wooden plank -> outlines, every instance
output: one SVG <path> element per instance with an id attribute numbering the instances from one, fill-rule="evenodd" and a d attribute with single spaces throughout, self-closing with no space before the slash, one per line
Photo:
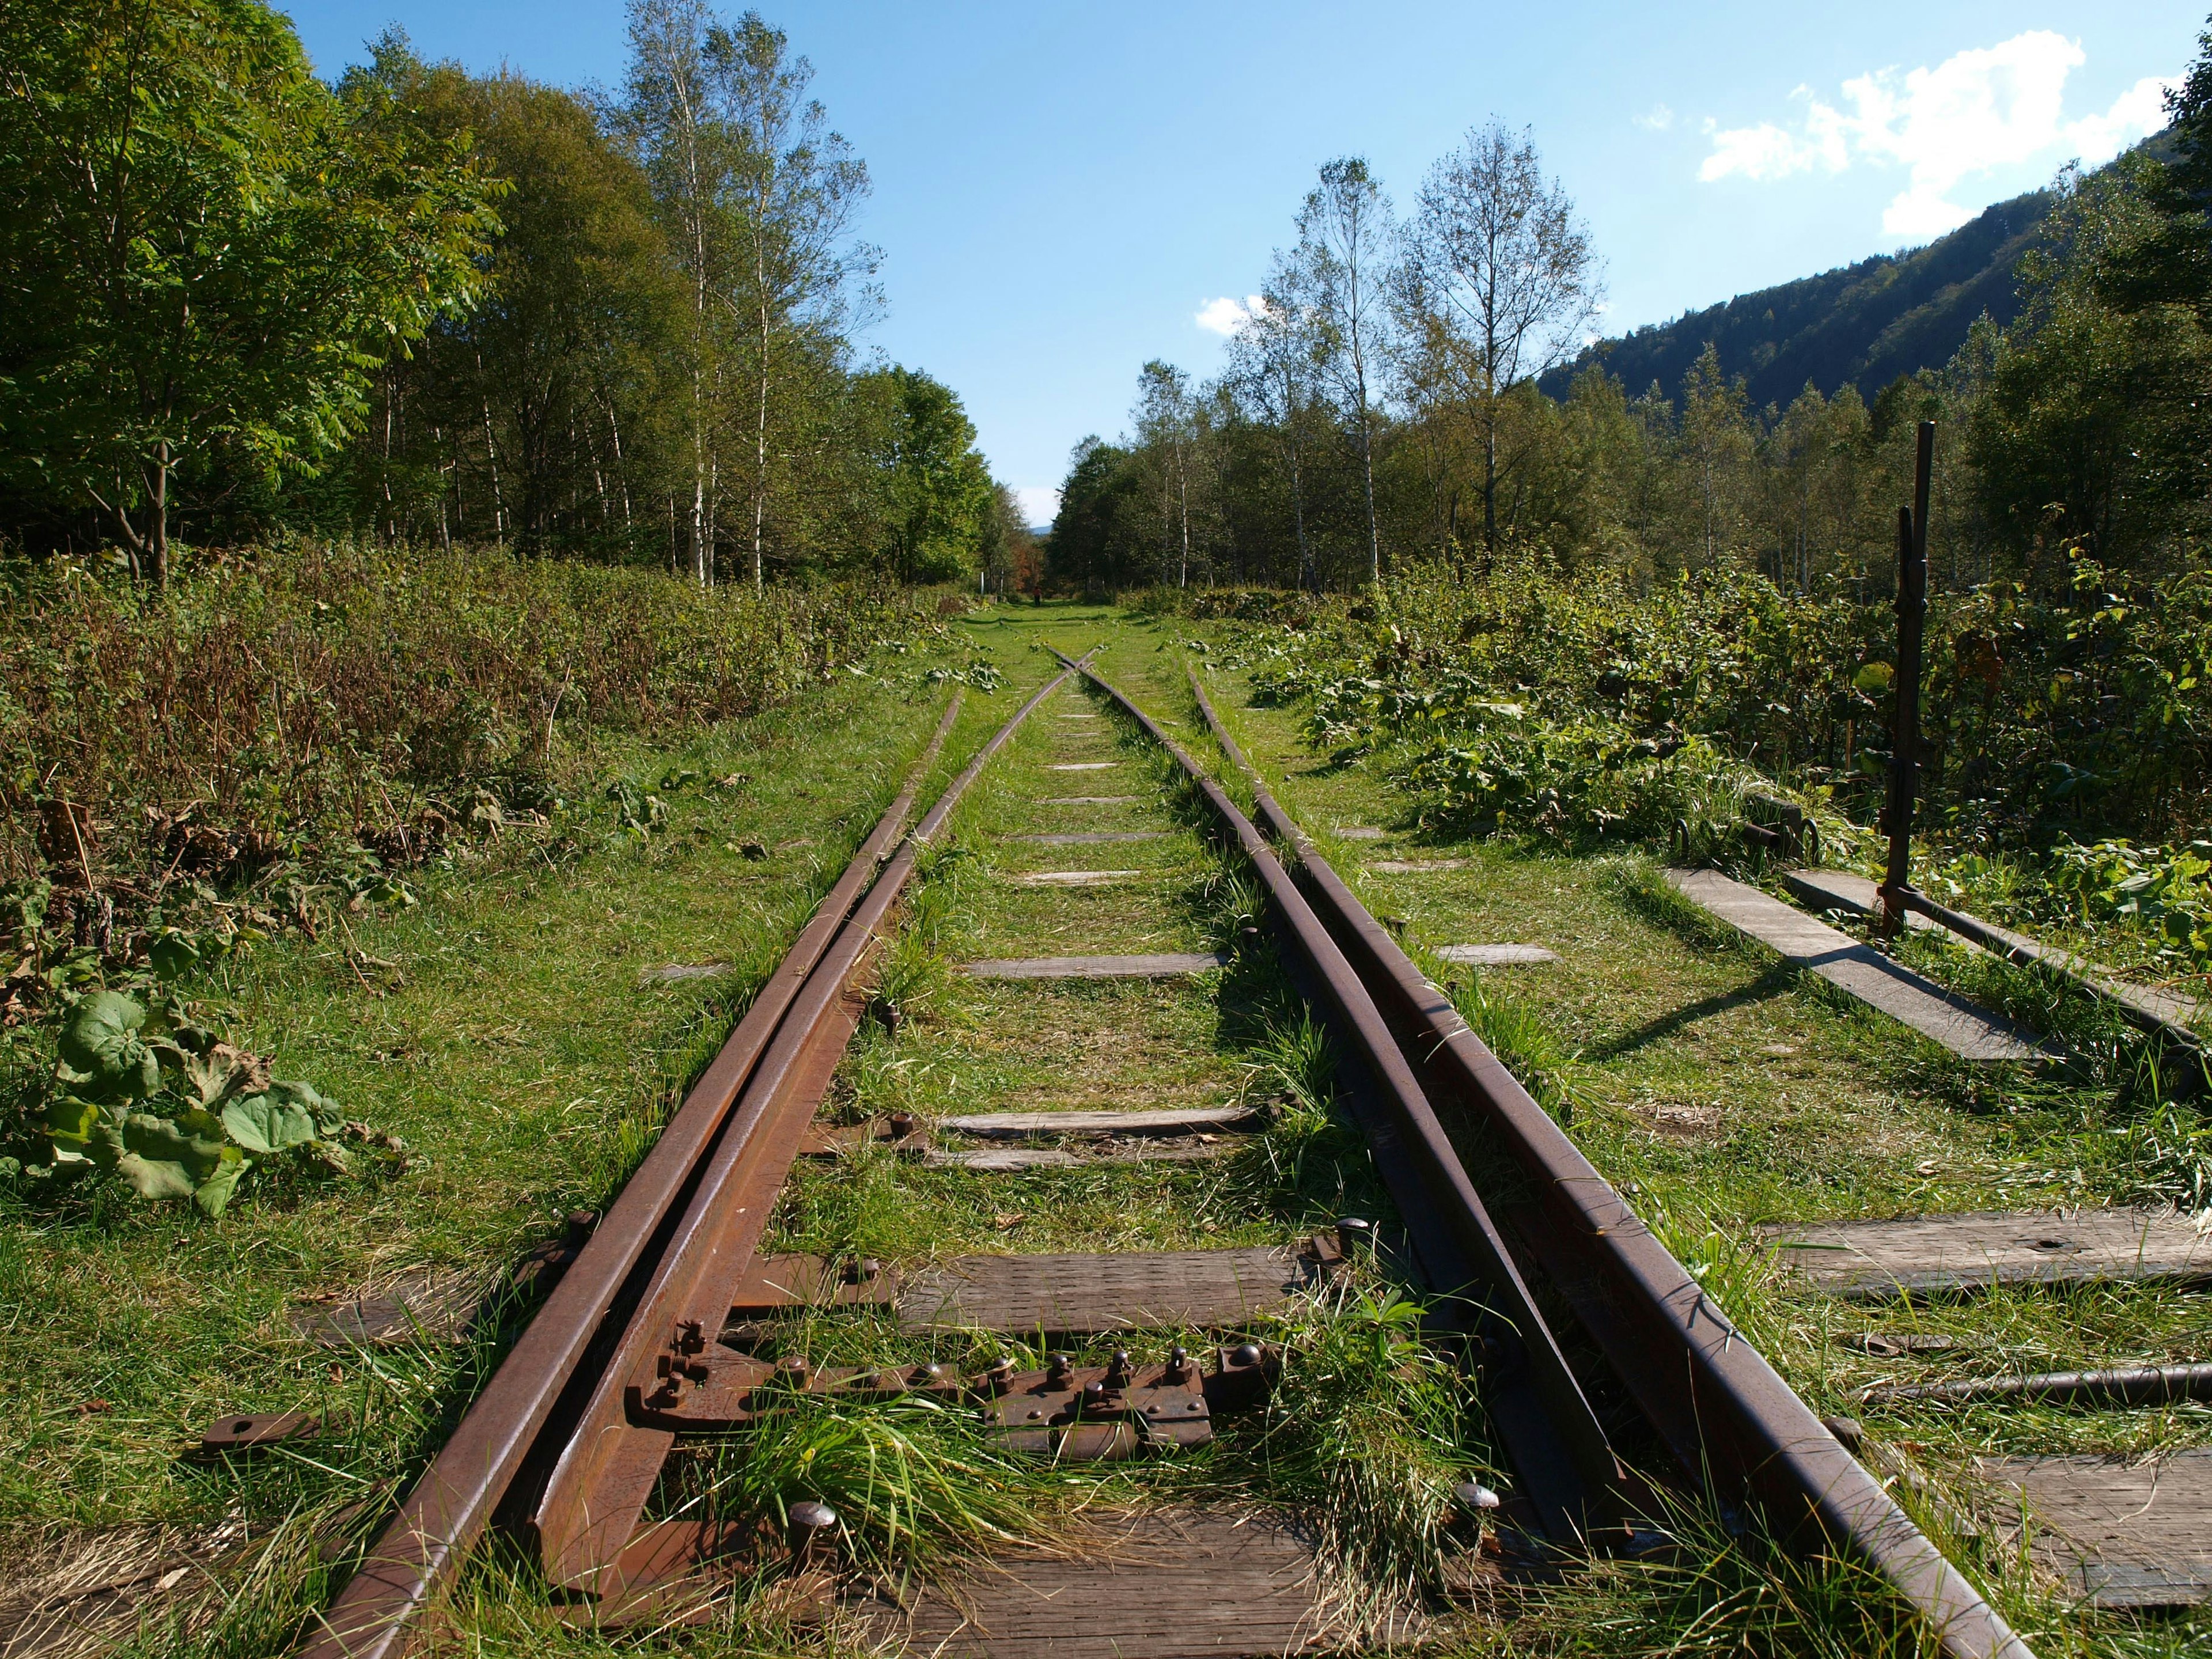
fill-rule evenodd
<path id="1" fill-rule="evenodd" d="M 1889 1221 L 1853 1221 L 1759 1227 L 1758 1233 L 1774 1245 L 1782 1261 L 1833 1295 L 1875 1299 L 1912 1291 L 1956 1291 L 2004 1284 L 2067 1284 L 2112 1279 L 2212 1279 L 2212 1237 L 2174 1212 L 2139 1209 L 2098 1209 L 2064 1213 L 1982 1212 Z"/>
<path id="2" fill-rule="evenodd" d="M 1135 870 L 1094 870 L 1030 872 L 1018 875 L 1014 879 L 1022 884 L 1055 886 L 1083 886 L 1105 884 L 1137 877 L 1144 872 Z"/>
<path id="3" fill-rule="evenodd" d="M 1324 1611 L 1312 1544 L 1283 1518 L 1263 1512 L 1154 1511 L 1103 1523 L 1112 1529 L 1077 1559 L 1030 1553 L 999 1557 L 980 1570 L 925 1588 L 904 1610 L 883 1599 L 848 1600 L 847 1608 L 863 1615 L 875 1640 L 899 1642 L 896 1651 L 941 1659 L 1259 1659 L 1346 1645 L 1346 1633 Z"/>
<path id="4" fill-rule="evenodd" d="M 1468 860 L 1458 859 L 1437 859 L 1434 860 L 1379 860 L 1366 866 L 1369 871 L 1380 873 L 1398 874 L 1451 871 L 1468 867 Z"/>
<path id="5" fill-rule="evenodd" d="M 1699 906 L 1782 956 L 1910 1027 L 1963 1059 L 1978 1061 L 2014 1061 L 2053 1057 L 2031 1034 L 1765 892 L 1714 871 L 1669 869 L 1664 873 L 1670 884 Z"/>
<path id="6" fill-rule="evenodd" d="M 1370 826 L 1351 825 L 1339 827 L 1333 832 L 1341 839 L 1357 842 L 1378 842 L 1388 838 L 1388 831 L 1381 828 Z"/>
<path id="7" fill-rule="evenodd" d="M 1219 1156 L 1223 1148 L 1213 1145 L 1166 1145 L 1139 1142 L 1127 1145 L 1104 1143 L 1099 1151 L 1087 1152 L 1043 1147 L 998 1147 L 929 1152 L 924 1161 L 933 1167 L 960 1168 L 983 1173 L 1008 1173 L 1035 1170 L 1092 1166 L 1103 1163 L 1162 1163 L 1204 1161 Z"/>
<path id="8" fill-rule="evenodd" d="M 1168 832 L 1133 830 L 1130 831 L 1066 832 L 1013 835 L 1006 838 L 1011 842 L 1050 845 L 1073 845 L 1145 842 L 1168 838 Z"/>
<path id="9" fill-rule="evenodd" d="M 1112 769 L 1118 766 L 1120 763 L 1106 762 L 1052 763 L 1046 769 L 1060 772 L 1074 772 Z"/>
<path id="10" fill-rule="evenodd" d="M 1100 805 L 1138 803 L 1146 798 L 1135 795 L 1099 795 L 1041 798 L 1041 804 L 1068 805 Z"/>
<path id="11" fill-rule="evenodd" d="M 2212 1601 L 2212 1449 L 2193 1449 L 2139 1463 L 2092 1455 L 1992 1456 L 1976 1460 L 1981 1475 L 2013 1493 L 2029 1527 L 2032 1555 L 2063 1577 L 2069 1590 L 2101 1607 L 2147 1608 L 2185 1606 Z"/>
<path id="12" fill-rule="evenodd" d="M 1229 965 L 1229 956 L 1217 952 L 984 960 L 964 964 L 963 971 L 972 977 L 1018 980 L 1146 978 L 1166 978 L 1205 972 Z"/>
<path id="13" fill-rule="evenodd" d="M 289 1321 L 299 1334 L 320 1346 L 391 1348 L 422 1343 L 445 1345 L 464 1341 L 489 1290 L 483 1277 L 429 1267 L 409 1269 L 370 1289 L 294 1307 Z"/>
<path id="14" fill-rule="evenodd" d="M 2071 952 L 1995 924 L 1981 921 L 1979 924 L 2011 946 L 2185 1040 L 2197 1041 L 2191 1026 L 2212 1012 L 2201 1001 L 2122 980 L 2106 968 Z M 1869 916 L 1875 913 L 1877 884 L 1866 877 L 1831 870 L 1800 870 L 1784 873 L 1784 884 L 1802 902 L 1825 908 L 1843 908 Z M 1916 912 L 1907 912 L 1905 924 L 1914 930 L 1943 933 L 1972 951 L 1984 948 L 1970 939 L 1949 933 L 1938 921 Z"/>
<path id="15" fill-rule="evenodd" d="M 1559 961 L 1557 954 L 1543 947 L 1526 944 L 1504 943 L 1497 944 L 1450 945 L 1437 947 L 1433 953 L 1442 960 L 1460 964 L 1487 967 L 1530 965 Z"/>
<path id="16" fill-rule="evenodd" d="M 1206 1251 L 965 1257 L 908 1277 L 901 1304 L 901 1322 L 907 1329 L 969 1328 L 1076 1336 L 1126 1328 L 1237 1328 L 1261 1312 L 1277 1307 L 1318 1280 L 1319 1268 L 1292 1247 Z"/>
<path id="17" fill-rule="evenodd" d="M 979 1138 L 1019 1138 L 1037 1135 L 1181 1135 L 1234 1129 L 1255 1125 L 1259 1115 L 1253 1109 L 1235 1103 L 1206 1108 L 1135 1111 L 1073 1110 L 1052 1112 L 978 1114 L 944 1118 L 937 1125 L 942 1131 Z"/>
<path id="18" fill-rule="evenodd" d="M 732 971 L 729 964 L 714 963 L 700 964 L 670 963 L 641 970 L 637 980 L 641 989 L 658 984 L 678 983 L 720 977 Z"/>

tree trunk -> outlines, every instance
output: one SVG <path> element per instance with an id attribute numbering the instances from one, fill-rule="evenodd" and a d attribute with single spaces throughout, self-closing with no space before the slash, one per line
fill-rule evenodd
<path id="1" fill-rule="evenodd" d="M 166 592 L 169 584 L 168 536 L 167 520 L 169 477 L 172 470 L 170 447 L 166 437 L 159 444 L 152 489 L 149 577 L 156 590 Z"/>

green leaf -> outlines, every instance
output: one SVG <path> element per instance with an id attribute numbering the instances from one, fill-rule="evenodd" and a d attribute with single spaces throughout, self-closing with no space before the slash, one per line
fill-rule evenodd
<path id="1" fill-rule="evenodd" d="M 252 1167 L 251 1162 L 233 1148 L 225 1147 L 222 1160 L 195 1188 L 191 1195 L 198 1206 L 212 1219 L 221 1218 L 243 1175 Z"/>
<path id="2" fill-rule="evenodd" d="M 1856 689 L 1870 696 L 1880 695 L 1889 689 L 1894 678 L 1894 667 L 1888 663 L 1875 662 L 1864 665 L 1854 677 L 1852 684 Z"/>
<path id="3" fill-rule="evenodd" d="M 57 1048 L 62 1061 L 86 1082 L 87 1091 L 101 1099 L 143 1097 L 160 1089 L 161 1079 L 158 1060 L 139 1036 L 147 1021 L 147 1008 L 135 999 L 120 993 L 100 990 L 80 1000 L 61 1032 Z"/>
<path id="4" fill-rule="evenodd" d="M 189 1128 L 168 1119 L 143 1112 L 131 1112 L 121 1128 L 126 1158 L 136 1156 L 139 1160 L 176 1164 L 186 1172 L 192 1185 L 213 1170 L 226 1151 L 220 1140 L 192 1133 Z"/>
<path id="5" fill-rule="evenodd" d="M 193 940 L 178 929 L 164 927 L 154 939 L 148 947 L 149 962 L 156 975 L 167 980 L 180 977 L 199 964 L 200 953 Z"/>
<path id="6" fill-rule="evenodd" d="M 248 1152 L 270 1156 L 316 1138 L 317 1126 L 313 1111 L 290 1100 L 279 1097 L 276 1091 L 286 1085 L 274 1085 L 270 1091 L 229 1102 L 222 1108 L 222 1123 L 234 1140 Z"/>
<path id="7" fill-rule="evenodd" d="M 125 1153 L 116 1164 L 117 1171 L 141 1198 L 152 1202 L 193 1197 L 196 1183 L 179 1162 L 148 1158 L 137 1153 Z"/>
<path id="8" fill-rule="evenodd" d="M 101 1118 L 99 1105 L 64 1094 L 56 1094 L 48 1102 L 46 1127 L 57 1158 L 71 1162 L 94 1158 L 97 1154 L 94 1137 Z"/>

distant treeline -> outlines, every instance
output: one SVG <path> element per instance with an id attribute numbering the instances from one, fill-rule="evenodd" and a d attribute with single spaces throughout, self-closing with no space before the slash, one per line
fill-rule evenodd
<path id="1" fill-rule="evenodd" d="M 171 542 L 234 544 L 289 531 L 660 564 L 704 580 L 866 570 L 916 583 L 1010 573 L 1028 540 L 1009 495 L 990 478 L 957 397 L 923 373 L 858 363 L 853 339 L 875 310 L 878 254 L 854 234 L 868 173 L 806 92 L 812 71 L 756 13 L 726 23 L 702 0 L 632 0 L 628 72 L 617 90 L 589 95 L 421 60 L 395 31 L 331 87 L 314 77 L 287 19 L 255 0 L 14 0 L 0 11 L 0 538 L 31 551 L 118 548 L 149 578 L 165 580 Z"/>
<path id="2" fill-rule="evenodd" d="M 2006 325 L 1984 315 L 1947 366 L 1896 378 L 1869 403 L 1851 386 L 1758 406 L 1709 344 L 1678 385 L 1630 386 L 1591 364 L 1556 398 L 1539 386 L 1583 354 L 1601 291 L 1587 233 L 1527 138 L 1492 125 L 1434 166 L 1402 219 L 1360 160 L 1325 167 L 1217 380 L 1198 386 L 1165 362 L 1146 365 L 1129 434 L 1076 449 L 1047 554 L 1049 579 L 1068 591 L 1215 582 L 1347 588 L 1399 564 L 1433 562 L 1480 574 L 1506 556 L 1641 582 L 1678 573 L 1725 569 L 1763 573 L 1788 592 L 1887 587 L 1916 422 L 1938 420 L 1942 437 L 1930 549 L 1935 580 L 1953 589 L 2012 580 L 2055 596 L 2092 564 L 2119 588 L 2200 566 L 2212 465 L 2212 34 L 2173 100 L 2171 134 L 2096 173 L 2064 173 L 2017 270 L 2018 313 Z"/>

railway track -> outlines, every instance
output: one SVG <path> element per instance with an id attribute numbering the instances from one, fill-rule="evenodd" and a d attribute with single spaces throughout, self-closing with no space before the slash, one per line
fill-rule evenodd
<path id="1" fill-rule="evenodd" d="M 789 1555 L 847 1607 L 925 1651 L 1258 1654 L 1361 1642 L 1310 1589 L 1315 1563 L 1292 1516 L 1222 1516 L 1189 1503 L 1091 1533 L 976 1598 L 910 1587 L 870 1601 L 836 1571 L 842 1521 L 822 1503 L 784 1504 L 782 1536 L 703 1506 L 659 1502 L 686 1450 L 757 1433 L 804 1397 L 866 1402 L 914 1398 L 973 1415 L 995 1454 L 1074 1462 L 1167 1455 L 1199 1446 L 1265 1397 L 1285 1361 L 1271 1314 L 1361 1277 L 1400 1280 L 1422 1297 L 1422 1340 L 1467 1376 L 1510 1474 L 1503 1499 L 1470 1482 L 1455 1494 L 1460 1544 L 1492 1571 L 1558 1573 L 1592 1553 L 1660 1550 L 1671 1489 L 1740 1517 L 1753 1505 L 1785 1537 L 1878 1571 L 1944 1654 L 2021 1659 L 2027 1648 L 1747 1341 L 1357 900 L 1245 763 L 1193 674 L 1190 706 L 1230 764 L 1217 776 L 1164 724 L 1079 659 L 1061 667 L 985 743 L 909 830 L 921 786 L 960 712 L 957 697 L 908 782 L 441 1452 L 328 1608 L 305 1650 L 317 1659 L 395 1659 L 410 1649 L 488 1532 L 523 1548 L 578 1621 L 613 1625 L 667 1615 L 717 1563 Z M 968 1181 L 1080 1158 L 1033 1141 L 1057 1129 L 1149 1157 L 1206 1158 L 1238 1111 L 966 1115 L 938 1125 L 984 1146 L 948 1155 L 924 1124 L 890 1116 L 830 1131 L 817 1116 L 862 1021 L 918 872 L 958 806 L 1025 723 L 1055 699 L 1066 715 L 1164 754 L 1188 788 L 1188 811 L 1172 828 L 1032 834 L 1030 842 L 1092 848 L 1202 833 L 1264 894 L 1265 925 L 1237 948 L 1275 960 L 1334 1038 L 1338 1091 L 1390 1203 L 1299 1239 L 1238 1249 L 972 1255 L 903 1275 L 894 1263 L 771 1254 L 765 1247 L 777 1206 L 803 1159 L 910 1154 L 965 1164 Z M 834 1366 L 784 1340 L 792 1313 L 886 1320 L 913 1338 L 911 1364 Z M 1161 978 L 1226 960 L 1185 955 L 1030 959 L 979 964 L 1000 979 Z M 1112 884 L 1138 872 L 1029 872 L 1041 894 Z M 1130 763 L 1086 758 L 1049 763 L 1073 785 Z M 963 1368 L 932 1358 L 949 1332 L 981 1358 Z M 1104 793 L 1054 798 L 1066 809 L 1144 799 Z M 1450 1130 L 1485 1149 L 1471 1168 Z"/>

